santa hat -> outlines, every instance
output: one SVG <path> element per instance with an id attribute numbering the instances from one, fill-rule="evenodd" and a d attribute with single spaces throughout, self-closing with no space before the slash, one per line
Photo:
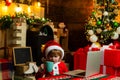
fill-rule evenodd
<path id="1" fill-rule="evenodd" d="M 61 60 L 64 56 L 64 51 L 60 45 L 60 44 L 54 41 L 55 40 L 52 40 L 48 41 L 45 45 L 44 50 L 45 56 L 46 58 L 48 54 L 51 50 L 56 49 L 61 51 L 62 53 L 61 52 L 62 55 Z"/>

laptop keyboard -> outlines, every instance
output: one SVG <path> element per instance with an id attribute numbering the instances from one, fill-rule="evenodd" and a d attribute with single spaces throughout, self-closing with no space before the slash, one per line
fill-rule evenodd
<path id="1" fill-rule="evenodd" d="M 75 74 L 78 75 L 85 76 L 85 72 L 80 72 L 82 73 Z"/>

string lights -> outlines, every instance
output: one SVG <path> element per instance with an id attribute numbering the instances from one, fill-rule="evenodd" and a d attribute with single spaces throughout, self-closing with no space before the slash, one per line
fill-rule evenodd
<path id="1" fill-rule="evenodd" d="M 19 13 L 20 11 L 21 13 L 22 9 L 18 3 L 16 9 L 15 7 L 15 12 Z"/>

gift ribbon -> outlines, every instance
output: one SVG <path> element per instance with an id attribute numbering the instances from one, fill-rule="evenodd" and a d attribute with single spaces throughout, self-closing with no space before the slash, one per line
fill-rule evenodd
<path id="1" fill-rule="evenodd" d="M 105 73 L 106 75 L 106 66 L 104 64 L 104 52 L 107 47 L 103 47 L 99 50 L 102 51 L 101 61 L 101 65 L 103 65 L 103 70 L 102 70 L 104 75 Z M 109 49 L 109 48 L 108 47 L 108 49 Z"/>
<path id="2" fill-rule="evenodd" d="M 106 74 L 106 67 L 107 66 L 103 65 L 103 74 Z"/>

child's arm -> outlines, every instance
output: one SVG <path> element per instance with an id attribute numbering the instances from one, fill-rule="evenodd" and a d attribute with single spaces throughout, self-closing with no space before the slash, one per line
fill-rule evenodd
<path id="1" fill-rule="evenodd" d="M 36 80 L 39 78 L 41 78 L 45 76 L 45 73 L 44 64 L 41 64 L 38 71 L 35 75 Z"/>

